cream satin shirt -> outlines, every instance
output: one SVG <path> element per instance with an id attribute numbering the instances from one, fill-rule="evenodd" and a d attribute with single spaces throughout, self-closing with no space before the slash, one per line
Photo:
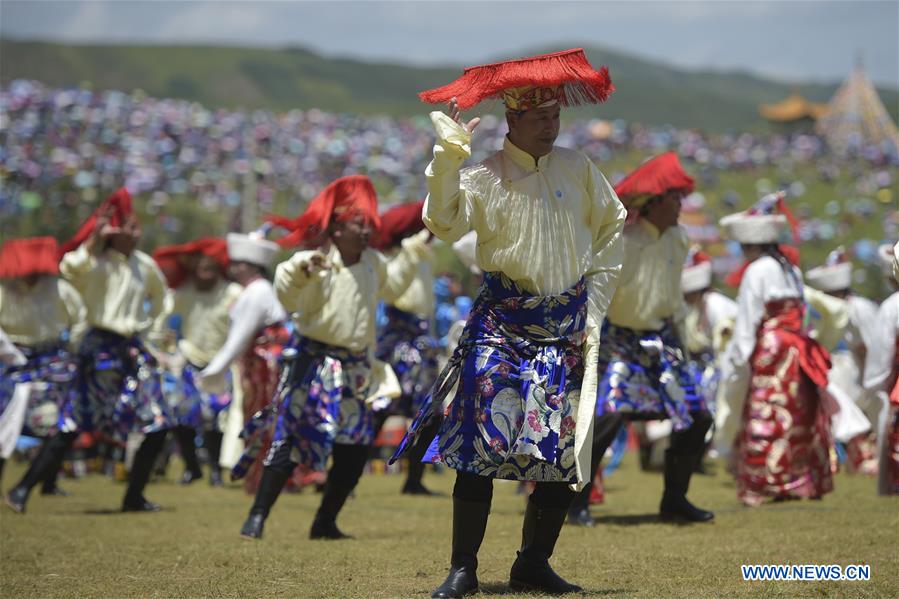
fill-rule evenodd
<path id="1" fill-rule="evenodd" d="M 537 295 L 555 295 L 567 290 L 583 276 L 587 277 L 590 321 L 597 329 L 611 300 L 622 261 L 621 233 L 626 212 L 607 180 L 590 159 L 580 152 L 559 147 L 537 160 L 506 139 L 503 148 L 482 163 L 460 170 L 463 161 L 470 157 L 470 134 L 442 112 L 431 112 L 431 118 L 438 134 L 433 159 L 426 170 L 428 194 L 423 211 L 423 220 L 434 235 L 451 244 L 473 229 L 477 234 L 476 265 L 485 272 L 502 272 L 528 291 Z"/>
<path id="2" fill-rule="evenodd" d="M 420 319 L 429 320 L 433 318 L 436 306 L 436 301 L 434 293 L 433 253 L 429 247 L 427 252 L 419 263 L 417 272 L 410 286 L 391 304 L 396 308 L 415 315 Z"/>
<path id="3" fill-rule="evenodd" d="M 671 227 L 661 234 L 655 226 L 643 218 L 624 227 L 624 260 L 616 291 L 609 307 L 607 317 L 612 324 L 638 331 L 659 331 L 667 320 L 671 318 L 683 340 L 683 324 L 687 311 L 681 287 L 682 267 L 688 251 L 688 242 L 685 232 L 679 226 Z"/>
<path id="4" fill-rule="evenodd" d="M 98 251 L 92 254 L 83 245 L 65 255 L 60 264 L 61 275 L 70 282 L 80 294 L 87 310 L 87 326 L 102 328 L 127 337 L 149 330 L 157 318 L 163 316 L 166 305 L 167 287 L 161 271 L 150 256 L 137 250 L 126 256 L 112 249 Z"/>
<path id="5" fill-rule="evenodd" d="M 73 286 L 66 281 L 53 276 L 41 276 L 33 287 L 29 287 L 19 280 L 10 280 L 0 281 L 0 327 L 14 344 L 32 347 L 58 342 L 62 333 L 68 330 L 71 344 L 76 345 L 85 329 L 86 310 L 80 296 Z"/>
<path id="6" fill-rule="evenodd" d="M 192 364 L 201 368 L 206 366 L 223 346 L 227 338 L 231 323 L 230 309 L 243 290 L 240 285 L 220 279 L 214 287 L 206 291 L 200 291 L 190 280 L 173 292 L 172 314 L 181 315 L 181 338 L 178 343 L 178 347 L 185 359 Z"/>
<path id="7" fill-rule="evenodd" d="M 393 259 L 386 258 L 382 253 L 370 248 L 363 251 L 360 260 L 351 266 L 344 265 L 339 251 L 333 246 L 324 250 L 299 251 L 288 260 L 278 265 L 275 272 L 274 283 L 279 299 L 292 316 L 300 334 L 315 340 L 359 352 L 373 348 L 376 338 L 376 307 L 380 298 L 391 304 L 408 288 L 419 271 L 418 264 L 429 251 L 423 240 L 424 236 L 420 234 L 403 240 L 402 248 Z M 324 255 L 328 269 L 315 271 L 308 276 L 303 268 L 313 255 Z"/>

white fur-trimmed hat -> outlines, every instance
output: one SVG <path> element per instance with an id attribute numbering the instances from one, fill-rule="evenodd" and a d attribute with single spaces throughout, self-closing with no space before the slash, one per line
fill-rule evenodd
<path id="1" fill-rule="evenodd" d="M 841 246 L 831 252 L 828 256 L 824 265 L 809 270 L 805 275 L 807 283 L 813 287 L 825 292 L 840 291 L 851 287 L 853 267 L 846 254 L 845 249 Z"/>
<path id="2" fill-rule="evenodd" d="M 702 290 L 710 287 L 712 278 L 712 266 L 710 262 L 704 262 L 695 266 L 684 268 L 682 272 L 682 289 L 683 293 L 689 293 Z"/>
<path id="3" fill-rule="evenodd" d="M 684 264 L 681 281 L 683 293 L 690 293 L 708 288 L 711 284 L 712 278 L 712 264 L 709 256 L 700 250 L 699 246 L 693 246 L 690 250 Z"/>
<path id="4" fill-rule="evenodd" d="M 783 202 L 785 196 L 784 191 L 765 195 L 749 210 L 725 216 L 718 222 L 725 236 L 743 244 L 764 244 L 779 243 L 789 228 L 789 222 L 785 214 L 774 214 L 775 209 Z"/>
<path id="5" fill-rule="evenodd" d="M 250 234 L 228 233 L 226 237 L 229 259 L 233 261 L 247 262 L 269 269 L 280 248 L 276 243 L 266 240 L 259 231 Z"/>

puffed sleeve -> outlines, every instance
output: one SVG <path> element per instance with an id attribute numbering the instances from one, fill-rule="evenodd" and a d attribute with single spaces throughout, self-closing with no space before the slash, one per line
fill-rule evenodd
<path id="1" fill-rule="evenodd" d="M 147 256 L 143 262 L 145 269 L 146 296 L 148 309 L 147 313 L 150 320 L 148 324 L 148 340 L 155 345 L 159 340 L 155 334 L 164 328 L 166 321 L 173 307 L 173 299 L 165 281 L 164 275 L 154 261 Z"/>
<path id="2" fill-rule="evenodd" d="M 274 285 L 278 299 L 287 311 L 291 313 L 299 311 L 302 307 L 305 312 L 312 313 L 320 309 L 327 300 L 330 293 L 332 273 L 330 269 L 317 270 L 308 275 L 306 267 L 313 256 L 319 256 L 326 261 L 326 256 L 318 250 L 296 252 L 293 256 L 276 267 L 274 279 Z"/>
<path id="3" fill-rule="evenodd" d="M 899 328 L 899 297 L 894 294 L 883 303 L 878 311 L 878 319 L 879 326 L 876 334 L 867 350 L 864 371 L 864 387 L 870 391 L 890 391 L 885 387 L 891 375 L 896 353 L 896 344 L 897 328 Z"/>
<path id="4" fill-rule="evenodd" d="M 590 327 L 597 334 L 614 295 L 623 260 L 623 247 L 622 232 L 626 217 L 626 210 L 605 177 L 593 163 L 588 160 L 587 192 L 592 199 L 590 218 L 590 226 L 593 233 L 592 250 L 593 257 L 591 267 L 586 274 L 588 285 L 588 316 Z"/>
<path id="5" fill-rule="evenodd" d="M 419 271 L 419 263 L 429 255 L 430 251 L 427 241 L 429 233 L 426 229 L 416 234 L 403 240 L 400 251 L 393 258 L 389 259 L 381 253 L 377 252 L 381 277 L 379 291 L 381 299 L 392 304 L 409 288 Z"/>
<path id="6" fill-rule="evenodd" d="M 69 343 L 73 346 L 77 346 L 87 329 L 87 313 L 86 308 L 79 293 L 71 284 L 61 279 L 57 281 L 59 291 L 60 312 L 67 315 L 67 327 L 69 331 Z"/>
<path id="7" fill-rule="evenodd" d="M 74 280 L 88 273 L 96 267 L 97 263 L 96 256 L 88 251 L 84 244 L 65 254 L 62 259 L 59 266 L 61 275 L 66 279 L 70 281 Z"/>
<path id="8" fill-rule="evenodd" d="M 455 242 L 472 228 L 469 218 L 470 194 L 462 187 L 459 170 L 462 164 L 471 154 L 471 134 L 441 111 L 434 111 L 430 115 L 438 136 L 433 151 L 433 159 L 425 170 L 428 193 L 423 209 L 423 220 L 428 229 L 438 238 L 448 243 Z"/>

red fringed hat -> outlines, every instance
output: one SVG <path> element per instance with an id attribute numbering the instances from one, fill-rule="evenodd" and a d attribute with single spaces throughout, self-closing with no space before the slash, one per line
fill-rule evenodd
<path id="1" fill-rule="evenodd" d="M 424 102 L 434 104 L 446 103 L 455 97 L 461 111 L 470 108 L 487 99 L 503 99 L 508 109 L 520 111 L 557 102 L 564 106 L 604 102 L 614 90 L 606 66 L 594 71 L 581 48 L 577 48 L 549 54 L 466 68 L 460 78 L 450 84 L 418 94 Z"/>
<path id="2" fill-rule="evenodd" d="M 48 274 L 55 275 L 59 274 L 58 259 L 58 243 L 54 237 L 37 237 L 8 240 L 0 248 L 0 278 L 9 278 L 22 277 L 34 274 Z"/>
<path id="3" fill-rule="evenodd" d="M 117 190 L 103 202 L 79 228 L 76 234 L 62 245 L 59 252 L 60 259 L 67 252 L 77 249 L 94 231 L 99 215 L 106 210 L 112 209 L 109 224 L 113 227 L 121 227 L 134 213 L 131 196 L 125 187 Z"/>
<path id="4" fill-rule="evenodd" d="M 424 201 L 402 204 L 390 208 L 381 215 L 381 223 L 370 245 L 382 251 L 399 245 L 402 239 L 419 232 L 424 228 L 422 213 Z"/>
<path id="5" fill-rule="evenodd" d="M 224 273 L 229 265 L 229 259 L 226 241 L 222 238 L 209 237 L 199 239 L 180 245 L 162 246 L 153 253 L 153 257 L 165 276 L 170 288 L 178 288 L 187 278 L 189 274 L 189 259 L 198 254 L 207 256 L 215 260 Z"/>
<path id="6" fill-rule="evenodd" d="M 277 241 L 282 247 L 302 246 L 307 247 L 316 247 L 323 242 L 329 225 L 333 220 L 337 222 L 346 222 L 360 215 L 376 229 L 380 226 L 380 218 L 377 211 L 377 196 L 374 186 L 368 177 L 360 175 L 352 175 L 337 179 L 331 183 L 311 201 L 304 213 L 295 219 L 274 215 L 266 216 L 266 221 L 291 232 Z"/>
<path id="7" fill-rule="evenodd" d="M 643 163 L 616 185 L 614 189 L 622 203 L 629 209 L 640 209 L 650 198 L 662 195 L 671 191 L 680 191 L 687 195 L 694 190 L 694 181 L 683 169 L 675 152 L 666 152 Z"/>

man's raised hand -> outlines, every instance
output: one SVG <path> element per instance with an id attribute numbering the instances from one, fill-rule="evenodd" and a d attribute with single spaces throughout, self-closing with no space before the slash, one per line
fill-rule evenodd
<path id="1" fill-rule="evenodd" d="M 480 117 L 476 117 L 470 120 L 466 123 L 462 123 L 462 115 L 457 103 L 457 99 L 455 97 L 450 100 L 448 106 L 450 118 L 457 123 L 459 123 L 470 135 L 481 121 Z"/>

